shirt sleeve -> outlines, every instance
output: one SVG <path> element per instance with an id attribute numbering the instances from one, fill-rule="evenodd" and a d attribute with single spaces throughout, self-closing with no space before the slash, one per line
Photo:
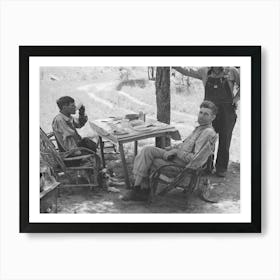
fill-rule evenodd
<path id="1" fill-rule="evenodd" d="M 187 150 L 178 149 L 177 152 L 177 156 L 182 160 L 187 163 L 190 163 L 197 155 L 208 141 L 216 135 L 216 134 L 212 128 L 208 128 L 203 131 L 196 141 L 194 146 L 194 150 L 191 152 Z M 202 161 L 201 164 L 203 164 Z"/>
<path id="2" fill-rule="evenodd" d="M 240 86 L 240 75 L 237 69 L 233 67 L 230 67 L 229 71 L 230 79 L 231 79 L 236 83 L 239 88 Z"/>
<path id="3" fill-rule="evenodd" d="M 65 121 L 61 118 L 55 118 L 52 124 L 53 131 L 57 140 L 66 152 L 67 151 L 77 147 L 76 142 L 74 137 L 75 135 L 75 131 L 69 127 Z"/>
<path id="4" fill-rule="evenodd" d="M 237 91 L 236 95 L 239 96 L 240 96 L 240 75 L 238 70 L 234 67 L 230 67 L 229 70 L 229 78 L 233 83 L 233 84 L 235 83 L 237 87 Z"/>

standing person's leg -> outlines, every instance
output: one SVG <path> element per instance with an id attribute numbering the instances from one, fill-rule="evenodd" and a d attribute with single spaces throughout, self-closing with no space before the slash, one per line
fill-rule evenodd
<path id="1" fill-rule="evenodd" d="M 225 149 L 226 151 L 226 155 L 224 163 L 224 166 L 227 170 L 229 159 L 229 154 L 231 141 L 232 137 L 232 133 L 236 122 L 237 117 L 235 109 L 233 105 L 231 104 L 225 104 L 225 112 L 226 119 L 225 117 L 226 133 L 226 141 L 225 139 L 226 145 Z"/>
<path id="2" fill-rule="evenodd" d="M 216 133 L 218 133 L 218 135 L 220 131 L 222 126 L 223 112 L 223 107 L 220 105 L 216 104 L 216 105 L 218 109 L 218 111 L 216 117 L 212 123 L 214 130 L 215 128 Z"/>
<path id="3" fill-rule="evenodd" d="M 221 104 L 219 107 L 219 117 L 217 130 L 216 130 L 219 134 L 219 143 L 216 164 L 216 171 L 217 175 L 224 176 L 228 166 L 229 158 L 229 152 L 232 135 L 232 133 L 236 120 L 236 114 L 234 108 L 231 104 Z"/>
<path id="4" fill-rule="evenodd" d="M 216 117 L 212 123 L 214 129 L 217 134 L 219 134 L 219 143 L 217 155 L 215 165 L 213 162 L 213 164 L 217 170 L 218 160 L 219 157 L 220 159 L 221 151 L 220 145 L 221 141 L 221 137 L 222 139 L 223 137 L 220 132 L 221 132 L 223 127 L 222 123 L 223 119 L 223 107 L 221 105 L 217 104 L 216 104 L 218 111 Z M 220 148 L 220 153 L 219 151 Z"/>

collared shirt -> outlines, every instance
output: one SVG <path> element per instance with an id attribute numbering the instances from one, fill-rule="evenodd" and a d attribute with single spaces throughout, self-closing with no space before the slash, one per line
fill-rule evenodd
<path id="1" fill-rule="evenodd" d="M 64 151 L 68 151 L 72 149 L 77 147 L 78 142 L 81 140 L 81 136 L 77 132 L 76 128 L 80 128 L 84 126 L 88 119 L 86 115 L 81 115 L 77 118 L 71 117 L 73 116 L 68 117 L 60 112 L 54 119 L 52 123 L 52 128 L 58 143 Z"/>
<path id="2" fill-rule="evenodd" d="M 211 124 L 207 124 L 209 125 L 201 125 L 197 126 L 194 130 L 194 131 L 180 144 L 173 147 L 177 149 L 177 157 L 181 160 L 187 163 L 191 162 L 197 154 L 205 144 L 216 136 L 216 133 L 213 128 Z"/>

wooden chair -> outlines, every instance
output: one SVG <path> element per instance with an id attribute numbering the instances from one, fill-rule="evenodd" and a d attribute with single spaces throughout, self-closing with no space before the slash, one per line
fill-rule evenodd
<path id="1" fill-rule="evenodd" d="M 56 180 L 62 183 L 58 188 L 65 187 L 94 187 L 101 186 L 102 184 L 101 168 L 100 159 L 98 155 L 92 151 L 86 148 L 82 147 L 78 147 L 67 152 L 58 152 L 54 143 L 50 140 L 45 132 L 40 127 L 40 154 L 43 160 L 49 164 L 53 170 L 55 175 Z M 76 156 L 74 155 L 78 150 L 83 155 Z"/>
<path id="2" fill-rule="evenodd" d="M 40 156 L 40 213 L 57 213 L 58 207 L 57 209 L 58 193 L 58 186 L 61 184 L 55 180 L 52 168 L 49 165 L 49 164 L 42 159 L 42 156 Z"/>
<path id="3" fill-rule="evenodd" d="M 100 137 L 98 137 L 97 148 L 101 148 L 100 149 L 103 147 L 104 154 L 114 154 L 118 153 L 116 147 L 116 145 L 107 140 L 101 140 Z"/>
<path id="4" fill-rule="evenodd" d="M 217 139 L 217 135 L 216 135 L 207 142 L 195 156 L 193 160 L 189 164 L 184 167 L 178 165 L 170 164 L 159 167 L 157 170 L 153 171 L 150 177 L 150 186 L 151 190 L 150 195 L 150 202 L 152 202 L 156 195 L 163 195 L 175 188 L 180 187 L 184 189 L 184 193 L 188 194 L 196 192 L 201 199 L 207 202 L 213 203 L 217 202 L 209 199 L 210 189 L 210 181 L 209 176 L 213 163 L 214 158 L 215 144 Z M 166 186 L 157 193 L 157 189 L 159 184 L 160 183 Z M 189 181 L 188 185 L 185 181 Z M 173 168 L 173 170 L 169 171 Z"/>
<path id="5" fill-rule="evenodd" d="M 52 143 L 57 151 L 60 152 L 58 145 L 57 140 L 53 131 L 52 132 L 46 133 L 45 133 Z"/>

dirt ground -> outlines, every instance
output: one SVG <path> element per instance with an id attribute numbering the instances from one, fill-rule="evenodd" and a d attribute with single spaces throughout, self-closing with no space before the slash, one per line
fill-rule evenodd
<path id="1" fill-rule="evenodd" d="M 46 132 L 50 132 L 52 119 L 58 112 L 56 101 L 62 95 L 71 95 L 77 102 L 81 102 L 86 105 L 86 112 L 90 120 L 105 118 L 109 116 L 123 116 L 128 113 L 133 113 L 141 111 L 146 113 L 147 118 L 156 119 L 156 109 L 155 86 L 153 81 L 148 81 L 145 67 L 132 67 L 129 79 L 124 83 L 119 76 L 119 69 L 112 67 L 88 67 L 73 67 L 48 67 L 42 70 L 40 86 L 40 125 Z M 240 167 L 239 160 L 240 152 L 239 109 L 237 113 L 238 117 L 234 130 L 230 151 L 230 160 L 229 171 L 226 178 L 218 178 L 211 175 L 211 199 L 219 201 L 214 204 L 204 202 L 194 195 L 186 198 L 180 189 L 176 189 L 163 196 L 158 196 L 152 204 L 141 202 L 125 202 L 120 199 L 127 191 L 124 182 L 124 178 L 119 154 L 107 155 L 108 169 L 115 173 L 114 183 L 105 182 L 103 188 L 89 189 L 75 188 L 59 190 L 58 205 L 58 213 L 184 213 L 238 213 L 240 209 Z M 177 127 L 183 139 L 189 135 L 194 127 L 198 109 L 204 94 L 202 82 L 190 77 L 190 86 L 177 88 L 176 82 L 171 82 L 171 124 Z M 129 171 L 132 175 L 133 153 L 133 142 L 124 146 Z M 82 136 L 92 137 L 96 136 L 87 123 L 79 132 Z M 139 152 L 144 145 L 154 145 L 154 139 L 147 139 L 139 142 Z M 132 176 L 130 182 L 134 182 Z"/>
<path id="2" fill-rule="evenodd" d="M 183 193 L 183 188 L 178 188 L 173 190 L 163 196 L 156 196 L 152 203 L 131 201 L 123 201 L 121 198 L 127 191 L 125 184 L 123 183 L 124 179 L 121 163 L 117 154 L 110 157 L 111 161 L 110 169 L 114 171 L 115 175 L 113 178 L 116 183 L 104 181 L 103 188 L 97 188 L 92 190 L 83 188 L 62 189 L 59 191 L 58 206 L 58 213 L 148 213 L 239 213 L 240 209 L 239 175 L 240 171 L 240 167 L 238 163 L 231 162 L 228 173 L 226 178 L 219 178 L 213 175 L 210 176 L 211 187 L 210 198 L 218 203 L 208 203 L 202 200 L 195 194 L 187 196 Z M 131 174 L 132 164 L 133 159 L 129 156 L 128 163 L 129 174 Z"/>

